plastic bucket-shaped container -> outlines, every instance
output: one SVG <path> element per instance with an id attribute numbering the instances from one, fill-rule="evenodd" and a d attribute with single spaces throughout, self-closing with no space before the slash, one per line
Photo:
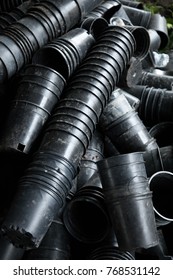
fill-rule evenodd
<path id="1" fill-rule="evenodd" d="M 19 188 L 13 201 L 10 209 L 2 225 L 1 229 L 2 233 L 10 239 L 13 244 L 22 248 L 31 248 L 38 247 L 55 217 L 63 206 L 65 204 L 67 195 L 71 187 L 71 183 L 75 175 L 76 171 L 73 165 L 58 155 L 58 154 L 38 152 L 35 156 L 33 161 L 27 169 L 25 173 L 21 178 L 19 184 Z"/>
<path id="2" fill-rule="evenodd" d="M 50 227 L 42 241 L 40 245 L 37 249 L 33 249 L 26 251 L 26 253 L 24 257 L 24 259 L 33 260 L 68 260 L 71 258 L 70 249 L 70 237 L 64 225 L 61 220 L 62 219 L 56 219 L 54 220 L 53 220 Z"/>
<path id="3" fill-rule="evenodd" d="M 150 135 L 155 138 L 158 145 L 160 147 L 168 146 L 173 144 L 173 137 L 172 133 L 173 127 L 173 122 L 161 122 L 151 127 L 151 129 L 149 131 Z"/>
<path id="4" fill-rule="evenodd" d="M 81 28 L 75 28 L 64 35 L 59 39 L 53 41 L 41 49 L 34 55 L 32 59 L 33 63 L 37 63 L 42 64 L 49 67 L 62 74 L 66 79 L 69 78 L 74 71 L 84 58 L 91 47 L 95 41 L 92 35 L 88 34 L 88 32 Z"/>
<path id="5" fill-rule="evenodd" d="M 63 216 L 63 220 L 66 227 L 72 236 L 81 242 L 86 243 L 97 243 L 101 241 L 105 238 L 108 233 L 110 229 L 110 223 L 107 211 L 105 206 L 104 199 L 102 192 L 100 180 L 96 172 L 90 179 L 83 187 L 78 190 L 72 199 L 67 205 L 64 211 Z"/>
<path id="6" fill-rule="evenodd" d="M 126 252 L 126 251 L 119 250 L 119 248 L 115 246 L 105 246 L 98 248 L 92 251 L 88 257 L 87 259 L 90 260 L 135 260 L 133 256 L 130 252 Z"/>
<path id="7" fill-rule="evenodd" d="M 152 198 L 153 202 L 153 206 L 156 218 L 157 226 L 163 226 L 173 221 L 173 208 L 172 204 L 173 184 L 173 173 L 166 171 L 161 171 L 152 175 L 149 180 L 149 186 L 153 194 Z"/>
<path id="8" fill-rule="evenodd" d="M 10 110 L 4 125 L 4 134 L 3 132 L 0 142 L 0 151 L 13 151 L 25 153 L 27 154 L 31 152 L 40 134 L 54 107 L 59 100 L 63 89 L 65 85 L 65 81 L 63 77 L 57 72 L 49 68 L 39 65 L 28 65 L 25 69 L 18 80 L 17 91 L 13 101 L 11 103 Z"/>
<path id="9" fill-rule="evenodd" d="M 157 236 L 157 231 L 156 227 L 152 201 L 152 194 L 149 189 L 146 171 L 142 153 L 132 153 L 130 154 L 118 155 L 104 160 L 97 163 L 100 176 L 109 213 L 120 249 L 127 250 L 133 250 L 137 248 L 148 248 L 154 246 L 158 243 Z"/>

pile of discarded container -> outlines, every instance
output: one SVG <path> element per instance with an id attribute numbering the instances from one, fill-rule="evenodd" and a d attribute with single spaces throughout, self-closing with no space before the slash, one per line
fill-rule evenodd
<path id="1" fill-rule="evenodd" d="M 173 145 L 173 93 L 172 89 L 173 75 L 170 69 L 170 55 L 163 50 L 168 44 L 169 38 L 165 16 L 153 14 L 145 9 L 143 3 L 127 0 L 105 1 L 73 0 L 9 1 L 1 0 L 0 29 L 0 164 L 1 184 L 0 213 L 1 226 L 0 249 L 0 259 L 45 259 L 49 260 L 102 259 L 132 260 L 137 259 L 173 259 L 173 251 L 172 237 L 173 231 Z"/>

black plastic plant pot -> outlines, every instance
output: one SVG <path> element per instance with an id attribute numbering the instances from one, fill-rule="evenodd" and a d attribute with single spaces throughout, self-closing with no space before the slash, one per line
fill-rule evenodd
<path id="1" fill-rule="evenodd" d="M 71 243 L 69 234 L 64 226 L 64 225 L 60 218 L 54 220 L 49 228 L 39 247 L 35 249 L 28 250 L 25 255 L 24 258 L 30 260 L 67 260 L 71 259 L 70 244 Z"/>
<path id="2" fill-rule="evenodd" d="M 66 198 L 72 186 L 72 181 L 76 174 L 74 166 L 65 159 L 54 153 L 38 152 L 35 156 L 33 161 L 28 167 L 24 175 L 20 179 L 18 187 L 18 190 L 7 215 L 1 227 L 1 231 L 16 247 L 20 247 L 26 249 L 35 248 L 39 247 L 40 244 L 56 215 L 58 215 L 66 202 Z"/>
<path id="3" fill-rule="evenodd" d="M 172 122 L 172 97 L 173 91 L 168 90 L 160 88 L 156 88 L 144 86 L 135 86 L 135 87 L 127 89 L 128 92 L 137 97 L 141 100 L 140 105 L 138 110 L 139 114 L 140 117 L 145 124 L 151 127 L 152 126 L 161 122 Z"/>
<path id="4" fill-rule="evenodd" d="M 127 25 L 124 27 L 131 31 L 136 41 L 136 48 L 134 54 L 134 56 L 141 60 L 143 60 L 148 54 L 150 47 L 150 37 L 148 32 L 147 29 L 141 26 L 127 26 Z"/>
<path id="5" fill-rule="evenodd" d="M 27 66 L 23 71 L 20 76 L 17 83 L 17 90 L 16 94 L 14 98 L 11 102 L 10 110 L 5 123 L 2 135 L 0 142 L 0 150 L 8 152 L 12 151 L 21 152 L 26 154 L 30 153 L 40 134 L 53 109 L 59 100 L 63 89 L 65 85 L 65 81 L 63 77 L 57 72 L 47 67 L 40 65 L 36 65 L 32 64 Z"/>
<path id="6" fill-rule="evenodd" d="M 124 153 L 128 152 L 145 151 L 155 149 L 158 147 L 154 138 L 152 138 L 144 125 L 140 119 L 137 113 L 130 105 L 121 90 L 117 89 L 113 92 L 108 104 L 100 118 L 100 122 L 99 123 L 102 130 L 111 140 L 120 153 Z"/>
<path id="7" fill-rule="evenodd" d="M 148 28 L 149 29 L 151 29 L 157 31 L 158 35 L 159 35 L 161 40 L 160 49 L 162 49 L 166 47 L 168 43 L 168 35 L 167 22 L 165 17 L 160 14 L 153 14 L 151 17 L 150 22 Z"/>
<path id="8" fill-rule="evenodd" d="M 158 227 L 163 226 L 173 221 L 173 209 L 172 205 L 173 181 L 173 173 L 166 171 L 159 171 L 151 176 L 149 180 L 149 186 L 153 194 L 152 198 L 153 202 L 153 206 L 156 218 L 156 222 Z"/>
<path id="9" fill-rule="evenodd" d="M 154 246 L 158 243 L 157 231 L 152 201 L 152 194 L 149 189 L 146 171 L 143 157 L 143 153 L 138 152 L 111 157 L 97 163 L 100 176 L 107 205 L 108 210 L 120 249 L 129 251 L 134 250 L 137 248 L 148 248 Z"/>
<path id="10" fill-rule="evenodd" d="M 77 176 L 77 189 L 81 188 L 84 184 L 88 182 L 88 181 L 97 170 L 97 166 L 96 162 L 104 158 L 103 151 L 104 153 L 104 144 L 101 133 L 100 133 L 96 130 L 94 133 L 86 152 L 82 158 L 79 167 L 79 172 Z"/>
<path id="11" fill-rule="evenodd" d="M 100 248 L 98 248 L 92 251 L 90 255 L 89 255 L 87 259 L 90 260 L 135 260 L 132 254 L 129 252 L 121 250 L 119 250 L 119 248 L 115 246 L 104 246 Z"/>
<path id="12" fill-rule="evenodd" d="M 150 23 L 151 17 L 152 15 L 150 11 L 147 11 L 131 7 L 123 5 L 124 9 L 131 21 L 134 26 L 142 26 L 148 29 Z"/>
<path id="13" fill-rule="evenodd" d="M 92 35 L 96 40 L 106 28 L 107 26 L 108 28 L 108 23 L 105 19 L 100 17 L 96 18 L 90 17 L 88 17 L 84 19 L 81 24 L 80 27 L 87 30 L 89 34 L 93 34 Z"/>
<path id="14" fill-rule="evenodd" d="M 10 241 L 2 237 L 1 235 L 0 240 L 0 260 L 21 260 L 23 257 L 24 253 L 24 249 L 15 247 L 11 242 L 10 244 Z"/>
<path id="15" fill-rule="evenodd" d="M 95 42 L 95 41 L 92 35 L 88 33 L 85 29 L 81 28 L 75 28 L 59 38 L 53 41 L 36 52 L 32 59 L 33 63 L 40 64 L 47 66 L 53 69 L 63 75 L 65 79 L 69 78 L 73 73 L 74 71 L 84 58 L 91 47 Z"/>
<path id="16" fill-rule="evenodd" d="M 63 220 L 66 227 L 70 234 L 76 239 L 81 242 L 90 244 L 99 242 L 103 240 L 107 235 L 110 229 L 110 223 L 109 218 L 105 204 L 104 197 L 102 192 L 102 188 L 99 177 L 97 172 L 95 172 L 88 182 L 82 187 L 78 190 L 72 199 L 67 205 L 63 213 Z"/>
<path id="17" fill-rule="evenodd" d="M 150 87 L 160 88 L 170 90 L 172 90 L 173 81 L 173 77 L 168 75 L 165 75 L 164 72 L 160 71 L 155 72 L 157 73 L 152 73 L 144 71 L 143 72 L 141 78 L 139 82 L 140 85 L 146 85 Z"/>
<path id="18" fill-rule="evenodd" d="M 157 124 L 150 128 L 149 132 L 151 136 L 155 138 L 158 145 L 160 147 L 168 146 L 173 144 L 173 136 L 171 132 L 172 132 L 173 126 L 173 122 L 161 122 Z"/>

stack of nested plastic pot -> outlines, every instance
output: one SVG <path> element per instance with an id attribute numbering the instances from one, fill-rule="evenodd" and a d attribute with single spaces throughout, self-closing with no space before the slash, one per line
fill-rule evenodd
<path id="1" fill-rule="evenodd" d="M 161 52 L 168 42 L 168 35 L 165 18 L 158 14 L 153 15 L 144 9 L 143 3 L 126 0 L 91 1 L 87 0 L 70 0 L 12 1 L 1 2 L 0 33 L 0 100 L 2 105 L 0 128 L 0 176 L 8 179 L 2 187 L 7 190 L 5 194 L 7 205 L 0 204 L 0 219 L 1 223 L 0 240 L 0 259 L 55 260 L 85 259 L 96 260 L 108 259 L 112 260 L 157 259 L 172 259 L 173 253 L 169 238 L 172 232 L 173 210 L 171 200 L 173 189 L 173 157 L 172 138 L 169 132 L 172 125 L 172 77 L 168 75 L 166 69 L 156 80 L 157 65 L 166 67 L 169 60 L 167 55 Z M 160 83 L 165 86 L 158 87 Z"/>

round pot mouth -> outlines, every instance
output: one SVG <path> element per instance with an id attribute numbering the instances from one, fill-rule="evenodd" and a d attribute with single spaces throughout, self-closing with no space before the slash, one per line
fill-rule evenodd
<path id="1" fill-rule="evenodd" d="M 67 229 L 74 238 L 81 242 L 89 244 L 97 243 L 103 240 L 107 235 L 109 231 L 110 225 L 109 219 L 107 214 L 105 211 L 97 201 L 97 200 L 90 197 L 86 195 L 82 197 L 74 197 L 64 210 L 63 220 L 65 225 Z"/>
<path id="2" fill-rule="evenodd" d="M 152 196 L 153 202 L 153 208 L 157 218 L 157 216 L 165 221 L 165 220 L 171 222 L 173 221 L 173 206 L 172 208 L 171 210 L 172 203 L 173 202 L 169 199 L 172 198 L 173 190 L 173 173 L 168 171 L 158 171 L 151 176 L 149 180 L 149 187 L 153 194 Z M 167 186 L 167 191 L 169 191 L 170 192 L 166 193 L 166 188 Z M 171 211 L 172 210 L 172 218 L 171 215 Z M 158 187 L 158 192 L 157 190 Z"/>

